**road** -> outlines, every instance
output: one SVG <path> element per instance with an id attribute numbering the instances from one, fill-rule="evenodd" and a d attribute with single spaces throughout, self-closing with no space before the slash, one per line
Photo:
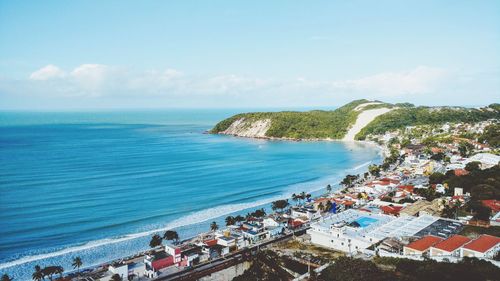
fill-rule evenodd
<path id="1" fill-rule="evenodd" d="M 305 234 L 306 230 L 310 227 L 306 227 L 288 234 L 257 244 L 229 254 L 224 257 L 219 258 L 206 263 L 200 264 L 184 270 L 164 276 L 161 276 L 153 280 L 172 281 L 181 281 L 196 280 L 202 277 L 224 269 L 240 263 L 257 253 L 260 247 L 264 247 L 270 244 L 286 240 L 295 235 L 297 236 Z"/>

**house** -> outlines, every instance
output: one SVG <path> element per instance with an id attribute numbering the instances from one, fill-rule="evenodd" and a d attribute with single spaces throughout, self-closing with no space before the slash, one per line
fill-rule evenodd
<path id="1" fill-rule="evenodd" d="M 381 206 L 380 209 L 384 214 L 388 215 L 399 216 L 399 213 L 403 207 L 401 206 L 387 205 L 389 206 Z"/>
<path id="2" fill-rule="evenodd" d="M 427 235 L 403 247 L 403 253 L 404 255 L 413 256 L 422 256 L 428 253 L 429 249 L 436 244 L 443 241 L 443 239 L 439 237 L 430 235 Z"/>
<path id="3" fill-rule="evenodd" d="M 459 235 L 454 235 L 449 238 L 443 241 L 436 244 L 430 248 L 430 257 L 441 256 L 451 256 L 460 257 L 460 250 L 462 246 L 470 242 L 472 240 L 467 237 Z"/>
<path id="4" fill-rule="evenodd" d="M 467 257 L 488 258 L 493 258 L 500 249 L 500 238 L 495 236 L 487 235 L 482 235 L 465 245 L 461 249 L 461 257 Z"/>
<path id="5" fill-rule="evenodd" d="M 157 251 L 149 254 L 145 255 L 144 262 L 146 269 L 147 272 L 149 272 L 148 276 L 151 277 L 156 277 L 155 273 L 161 269 L 174 265 L 174 256 L 170 255 L 164 251 Z"/>

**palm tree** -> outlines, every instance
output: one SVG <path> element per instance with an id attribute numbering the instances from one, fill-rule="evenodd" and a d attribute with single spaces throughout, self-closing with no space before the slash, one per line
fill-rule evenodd
<path id="1" fill-rule="evenodd" d="M 234 217 L 233 216 L 229 216 L 225 218 L 226 226 L 234 225 L 236 221 Z"/>
<path id="2" fill-rule="evenodd" d="M 73 261 L 72 265 L 75 270 L 76 268 L 79 273 L 79 269 L 83 264 L 83 263 L 80 257 L 76 257 L 72 259 L 74 260 Z"/>
<path id="3" fill-rule="evenodd" d="M 154 248 L 161 245 L 162 241 L 162 237 L 160 235 L 156 234 L 154 235 L 153 235 L 149 244 L 151 248 Z"/>
<path id="4" fill-rule="evenodd" d="M 210 229 L 215 232 L 217 230 L 218 230 L 219 227 L 215 221 L 213 221 L 210 225 Z"/>
<path id="5" fill-rule="evenodd" d="M 323 202 L 321 202 L 317 205 L 319 206 L 317 207 L 319 211 L 322 211 L 320 212 L 324 211 L 325 207 L 323 204 Z"/>
<path id="6" fill-rule="evenodd" d="M 43 280 L 45 276 L 44 275 L 40 266 L 38 265 L 35 266 L 35 271 L 32 275 L 32 279 L 36 281 L 38 281 Z"/>
<path id="7" fill-rule="evenodd" d="M 306 198 L 306 194 L 304 191 L 300 193 L 300 197 L 298 197 L 302 200 L 305 200 Z"/>
<path id="8" fill-rule="evenodd" d="M 61 266 L 56 266 L 54 269 L 54 274 L 59 274 L 61 279 L 62 279 L 63 271 L 64 273 L 64 268 Z"/>
<path id="9" fill-rule="evenodd" d="M 14 279 L 8 276 L 10 275 L 5 274 L 3 274 L 1 278 L 1 281 L 11 281 Z"/>
<path id="10" fill-rule="evenodd" d="M 58 273 L 58 267 L 56 266 L 49 266 L 42 269 L 43 276 L 48 276 L 48 278 L 52 281 L 53 279 L 53 275 L 57 273 Z"/>
<path id="11" fill-rule="evenodd" d="M 291 197 L 292 201 L 293 200 L 296 204 L 299 199 L 299 195 L 298 195 L 294 193 L 293 193 Z"/>
<path id="12" fill-rule="evenodd" d="M 244 221 L 246 219 L 243 217 L 244 216 L 238 215 L 234 218 L 236 222 L 240 223 Z"/>
<path id="13" fill-rule="evenodd" d="M 171 230 L 167 230 L 164 235 L 163 238 L 167 240 L 178 242 L 179 238 L 178 233 L 175 231 Z"/>
<path id="14" fill-rule="evenodd" d="M 331 201 L 327 201 L 326 205 L 324 209 L 326 212 L 330 211 L 332 209 L 333 205 Z"/>
<path id="15" fill-rule="evenodd" d="M 331 193 L 332 189 L 331 185 L 329 183 L 326 187 L 327 192 L 330 193 Z"/>
<path id="16" fill-rule="evenodd" d="M 113 281 L 123 281 L 122 277 L 118 274 L 113 274 L 115 275 L 112 275 L 110 280 Z"/>
<path id="17" fill-rule="evenodd" d="M 306 194 L 306 198 L 309 200 L 310 199 L 312 195 L 310 194 Z"/>

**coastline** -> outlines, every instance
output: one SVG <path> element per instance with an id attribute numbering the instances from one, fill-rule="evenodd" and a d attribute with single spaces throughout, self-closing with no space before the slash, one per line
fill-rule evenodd
<path id="1" fill-rule="evenodd" d="M 207 217 L 201 220 L 179 226 L 172 226 L 172 221 L 168 225 L 158 229 L 151 230 L 141 233 L 133 233 L 117 237 L 117 241 L 109 241 L 116 238 L 109 238 L 103 239 L 102 244 L 93 244 L 97 241 L 94 241 L 61 249 L 55 252 L 42 253 L 29 256 L 25 256 L 18 259 L 9 261 L 2 264 L 2 269 L 7 269 L 21 266 L 20 269 L 25 270 L 31 269 L 31 264 L 34 262 L 44 264 L 46 259 L 50 260 L 56 257 L 65 256 L 78 252 L 82 249 L 86 250 L 89 245 L 93 250 L 91 251 L 93 255 L 98 255 L 101 246 L 111 244 L 118 244 L 114 247 L 120 246 L 120 242 L 137 238 L 137 234 L 144 234 L 143 237 L 149 238 L 150 234 L 156 233 L 170 229 L 176 229 L 191 225 L 203 224 L 212 220 L 223 219 L 226 215 L 241 214 L 247 211 L 257 209 L 263 207 L 269 208 L 271 202 L 276 200 L 289 198 L 293 191 L 287 190 L 281 195 L 263 200 L 266 202 L 256 202 L 256 205 L 242 208 L 234 211 L 225 211 L 216 215 Z M 373 163 L 374 159 L 369 162 L 362 163 L 354 167 L 350 167 L 340 170 L 338 174 L 332 173 L 317 180 L 328 180 L 329 184 L 333 182 L 336 190 L 338 182 L 353 169 L 362 169 L 356 167 L 362 167 L 366 168 L 367 164 Z M 298 187 L 296 188 L 312 193 L 314 196 L 321 195 L 318 193 L 325 189 L 326 183 L 312 183 L 309 181 L 296 183 L 297 185 L 308 186 L 314 185 L 310 190 L 306 187 Z M 141 253 L 147 252 L 148 250 L 143 251 L 139 251 L 129 255 L 124 255 L 117 258 L 110 259 L 105 262 L 98 262 L 84 267 L 86 268 L 95 269 L 117 260 L 121 260 L 130 257 L 134 257 Z M 317 139 L 315 140 L 306 140 L 317 142 L 322 141 L 348 143 L 340 140 L 330 139 Z M 365 145 L 373 146 L 373 143 L 356 141 L 351 143 L 361 143 Z M 265 140 L 280 141 L 293 141 L 278 138 L 270 139 Z M 204 230 L 198 232 L 194 237 L 204 232 Z M 189 220 L 189 217 L 183 219 L 184 221 Z M 378 161 L 378 156 L 374 161 Z M 226 207 L 225 205 L 217 207 Z M 30 265 L 27 267 L 22 265 Z"/>

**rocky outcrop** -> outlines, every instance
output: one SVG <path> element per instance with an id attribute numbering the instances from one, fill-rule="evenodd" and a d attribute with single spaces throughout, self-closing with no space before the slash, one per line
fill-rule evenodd
<path id="1" fill-rule="evenodd" d="M 233 135 L 243 137 L 262 138 L 266 137 L 266 133 L 271 125 L 271 119 L 264 119 L 252 121 L 244 118 L 240 118 L 233 122 L 226 130 L 219 132 L 219 134 Z"/>

